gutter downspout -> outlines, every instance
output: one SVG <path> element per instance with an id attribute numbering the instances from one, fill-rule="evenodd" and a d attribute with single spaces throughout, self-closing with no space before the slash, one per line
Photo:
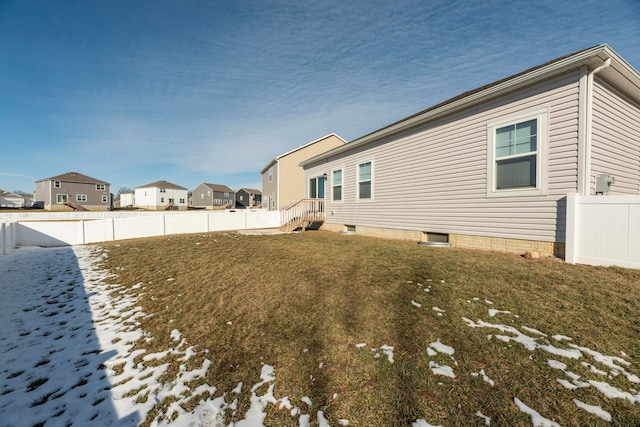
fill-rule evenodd
<path id="1" fill-rule="evenodd" d="M 583 181 L 583 195 L 587 196 L 590 195 L 591 162 L 592 140 L 593 105 L 593 89 L 594 75 L 603 69 L 609 67 L 611 63 L 611 58 L 608 58 L 604 63 L 586 75 L 587 77 L 586 124 L 585 147 L 585 157 Z"/>

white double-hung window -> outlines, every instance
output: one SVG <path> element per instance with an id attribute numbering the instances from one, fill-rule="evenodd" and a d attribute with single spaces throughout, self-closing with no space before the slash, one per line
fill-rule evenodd
<path id="1" fill-rule="evenodd" d="M 332 179 L 331 183 L 332 191 L 332 201 L 342 201 L 342 175 L 343 169 L 332 170 Z"/>
<path id="2" fill-rule="evenodd" d="M 357 168 L 358 188 L 357 188 L 359 200 L 368 200 L 373 198 L 373 165 L 372 161 L 368 161 L 358 164 Z"/>
<path id="3" fill-rule="evenodd" d="M 545 110 L 492 123 L 488 125 L 488 158 L 487 197 L 493 197 L 524 196 L 545 195 L 547 178 L 547 114 Z"/>

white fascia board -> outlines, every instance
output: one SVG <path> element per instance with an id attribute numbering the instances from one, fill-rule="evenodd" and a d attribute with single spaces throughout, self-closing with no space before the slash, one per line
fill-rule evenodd
<path id="1" fill-rule="evenodd" d="M 268 170 L 268 168 L 277 163 L 280 159 L 289 155 L 297 151 L 307 147 L 327 138 L 334 136 L 340 140 L 346 145 L 347 141 L 335 133 L 331 133 L 312 141 L 295 148 L 289 151 L 284 153 L 277 156 L 273 159 L 262 169 L 260 173 L 263 174 Z"/>

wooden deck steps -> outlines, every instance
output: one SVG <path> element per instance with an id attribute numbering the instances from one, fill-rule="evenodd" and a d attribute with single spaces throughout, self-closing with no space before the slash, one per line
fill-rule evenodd
<path id="1" fill-rule="evenodd" d="M 88 211 L 88 209 L 83 206 L 78 204 L 78 203 L 72 201 L 66 200 L 63 204 L 71 208 L 75 211 Z"/>
<path id="2" fill-rule="evenodd" d="M 310 225 L 314 224 L 319 226 L 324 220 L 324 199 L 301 199 L 289 205 L 281 210 L 281 225 L 280 229 L 285 232 L 291 232 L 298 229 L 305 231 Z"/>

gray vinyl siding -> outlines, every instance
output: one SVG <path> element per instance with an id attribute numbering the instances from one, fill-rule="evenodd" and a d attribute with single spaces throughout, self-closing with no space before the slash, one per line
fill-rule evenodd
<path id="1" fill-rule="evenodd" d="M 213 206 L 214 192 L 210 188 L 203 184 L 202 183 L 192 191 L 192 206 L 197 207 L 209 207 Z"/>
<path id="2" fill-rule="evenodd" d="M 273 194 L 275 197 L 275 205 L 277 210 L 278 202 L 278 175 L 279 177 L 278 170 L 279 165 L 278 162 L 274 162 L 271 166 L 269 166 L 262 175 L 262 192 L 263 196 L 262 203 L 268 203 L 268 205 L 264 206 L 267 209 L 271 210 L 272 196 Z M 270 183 L 268 177 L 269 168 L 273 167 L 273 175 L 272 180 Z"/>
<path id="3" fill-rule="evenodd" d="M 54 180 L 44 180 L 36 183 L 36 187 L 35 196 L 37 201 L 43 201 L 45 207 L 62 208 L 62 204 L 57 203 L 57 194 L 66 194 L 69 201 L 76 203 L 90 209 L 108 209 L 110 206 L 110 185 L 102 182 L 90 183 L 82 183 L 60 180 L 60 188 L 54 187 Z M 77 201 L 76 196 L 80 194 L 87 196 L 86 201 Z M 96 184 L 101 184 L 105 186 L 105 190 L 96 190 Z M 103 196 L 106 196 L 106 201 L 101 200 Z"/>
<path id="4" fill-rule="evenodd" d="M 604 173 L 615 176 L 615 182 L 611 189 L 610 194 L 640 194 L 640 105 L 626 97 L 606 82 L 597 78 L 594 86 L 592 153 L 591 194 L 595 193 L 595 176 Z"/>
<path id="5" fill-rule="evenodd" d="M 308 166 L 306 177 L 328 173 L 327 190 L 331 187 L 330 170 L 343 167 L 343 202 L 334 204 L 327 196 L 327 223 L 420 231 L 546 241 L 553 242 L 564 241 L 564 232 L 557 231 L 564 222 L 564 199 L 567 193 L 577 191 L 578 114 L 579 106 L 578 71 L 486 103 L 466 111 L 344 153 L 338 157 L 329 158 L 329 162 Z M 531 112 L 543 109 L 548 110 L 548 151 L 547 196 L 487 198 L 487 124 L 526 112 Z M 373 160 L 373 201 L 356 201 L 357 163 Z"/>

